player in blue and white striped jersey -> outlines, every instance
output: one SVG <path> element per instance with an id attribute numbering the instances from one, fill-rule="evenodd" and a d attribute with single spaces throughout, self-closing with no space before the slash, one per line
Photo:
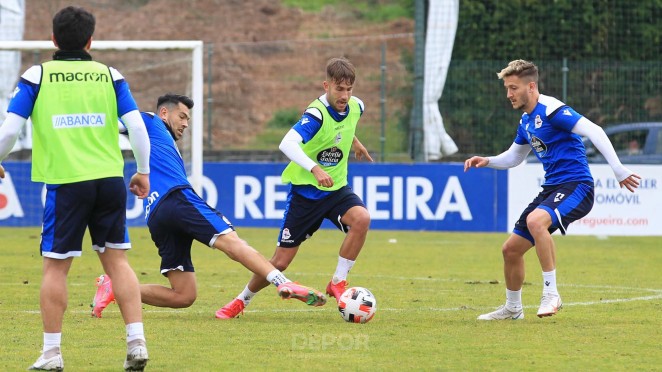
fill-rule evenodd
<path id="1" fill-rule="evenodd" d="M 538 69 L 535 64 L 522 60 L 514 60 L 497 75 L 503 80 L 507 95 L 514 109 L 523 111 L 514 141 L 508 150 L 496 156 L 489 157 L 475 156 L 466 160 L 464 170 L 474 167 L 489 167 L 497 169 L 506 169 L 519 165 L 532 149 L 543 164 L 545 179 L 542 190 L 523 212 L 502 248 L 506 286 L 506 303 L 495 311 L 478 316 L 479 320 L 520 319 L 524 318 L 521 294 L 525 271 L 523 255 L 535 245 L 543 273 L 543 292 L 540 306 L 537 313 L 539 317 L 552 316 L 563 306 L 556 284 L 556 264 L 555 245 L 551 234 L 559 229 L 564 235 L 569 224 L 587 215 L 592 208 L 594 200 L 594 182 L 589 168 L 581 136 L 588 137 L 609 163 L 620 185 L 632 192 L 638 187 L 640 177 L 622 165 L 611 143 L 602 128 L 593 123 L 559 100 L 539 93 L 538 86 Z"/>

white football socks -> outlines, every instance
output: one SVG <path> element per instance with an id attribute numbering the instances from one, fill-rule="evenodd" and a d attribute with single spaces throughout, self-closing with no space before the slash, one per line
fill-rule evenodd
<path id="1" fill-rule="evenodd" d="M 346 280 L 349 272 L 354 265 L 355 261 L 349 260 L 339 256 L 338 258 L 338 262 L 333 278 L 334 285 L 341 281 Z"/>
<path id="2" fill-rule="evenodd" d="M 522 304 L 521 295 L 522 291 L 521 290 L 513 291 L 506 289 L 506 294 L 507 298 L 506 303 L 506 307 L 510 309 L 517 310 L 522 308 Z"/>
<path id="3" fill-rule="evenodd" d="M 287 279 L 282 272 L 276 269 L 275 269 L 269 273 L 266 278 L 267 280 L 268 281 L 277 287 L 281 284 L 284 283 L 292 281 L 288 279 Z"/>
<path id="4" fill-rule="evenodd" d="M 127 339 L 126 337 L 127 344 L 135 340 L 140 340 L 145 341 L 143 322 L 137 322 L 135 323 L 131 323 L 126 325 Z"/>
<path id="5" fill-rule="evenodd" d="M 44 331 L 43 336 L 43 348 L 42 352 L 45 353 L 50 350 L 54 348 L 58 348 L 58 350 L 61 346 L 61 339 L 62 333 L 45 333 Z"/>
<path id="6" fill-rule="evenodd" d="M 236 298 L 242 301 L 246 307 L 249 304 L 252 299 L 257 293 L 258 292 L 253 292 L 248 288 L 248 284 L 244 289 Z"/>
<path id="7" fill-rule="evenodd" d="M 543 294 L 549 294 L 558 295 L 558 293 L 556 281 L 556 271 L 555 269 L 549 272 L 544 272 L 542 273 L 543 279 Z"/>
<path id="8" fill-rule="evenodd" d="M 283 283 L 291 282 L 280 270 L 275 269 L 268 273 L 265 279 L 277 287 Z M 241 300 L 246 307 L 255 295 L 257 294 L 257 292 L 253 292 L 248 288 L 247 284 L 243 291 L 235 298 Z"/>

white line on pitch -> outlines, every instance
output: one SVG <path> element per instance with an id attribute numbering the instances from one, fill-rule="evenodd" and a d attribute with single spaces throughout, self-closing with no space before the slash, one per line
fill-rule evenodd
<path id="1" fill-rule="evenodd" d="M 563 303 L 564 306 L 588 306 L 606 304 L 620 303 L 638 301 L 649 301 L 658 299 L 662 299 L 662 290 L 649 290 L 659 293 L 656 295 L 629 298 L 625 299 L 612 299 L 596 301 Z M 489 307 L 459 307 L 445 308 L 423 307 L 415 308 L 379 308 L 379 311 L 405 312 L 423 312 L 427 311 L 436 312 L 465 311 L 474 311 L 484 309 L 492 309 Z M 308 312 L 319 312 L 324 311 L 324 308 L 314 309 L 309 308 L 295 309 L 284 309 L 268 309 L 246 310 L 245 313 L 273 313 Z M 154 309 L 142 310 L 147 313 L 178 313 L 211 314 L 211 310 L 187 310 L 167 309 Z M 77 310 L 69 312 L 74 313 L 90 313 L 90 310 Z M 23 312 L 38 314 L 41 312 L 35 310 L 25 311 Z M 537 306 L 529 305 L 523 308 L 537 308 Z M 118 310 L 110 310 L 114 312 Z"/>

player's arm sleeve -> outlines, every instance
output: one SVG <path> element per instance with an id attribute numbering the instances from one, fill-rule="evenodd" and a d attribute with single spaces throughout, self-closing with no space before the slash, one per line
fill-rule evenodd
<path id="1" fill-rule="evenodd" d="M 128 130 L 127 128 L 122 121 L 123 120 L 118 120 L 118 126 L 119 134 L 122 135 L 126 135 L 128 138 Z"/>
<path id="2" fill-rule="evenodd" d="M 622 165 L 614 149 L 612 144 L 603 129 L 585 117 L 582 117 L 573 128 L 572 132 L 579 135 L 587 137 L 601 153 L 612 169 L 619 183 L 634 173 Z"/>
<path id="3" fill-rule="evenodd" d="M 300 134 L 303 140 L 303 143 L 307 143 L 309 141 L 317 134 L 321 127 L 323 121 L 322 114 L 317 108 L 308 108 L 299 120 L 292 128 L 294 130 Z"/>
<path id="4" fill-rule="evenodd" d="M 308 157 L 299 144 L 303 142 L 303 138 L 295 129 L 290 129 L 281 142 L 279 148 L 289 159 L 303 168 L 310 171 L 317 163 Z"/>
<path id="5" fill-rule="evenodd" d="M 130 90 L 129 85 L 119 71 L 112 67 L 109 67 L 113 81 L 114 86 L 116 95 L 118 114 L 121 117 L 130 112 L 138 109 L 137 104 Z"/>
<path id="6" fill-rule="evenodd" d="M 355 96 L 352 97 L 357 101 L 357 102 L 359 106 L 360 110 L 360 112 L 361 116 L 362 116 L 365 110 L 365 105 L 363 101 L 357 97 Z"/>
<path id="7" fill-rule="evenodd" d="M 25 71 L 18 81 L 16 88 L 12 94 L 11 99 L 7 108 L 7 112 L 14 113 L 26 119 L 31 115 L 40 88 L 42 69 L 40 65 L 35 65 Z"/>
<path id="8" fill-rule="evenodd" d="M 149 162 L 150 154 L 150 148 L 151 148 L 147 131 L 141 115 L 137 109 L 124 114 L 121 118 L 129 133 L 129 139 L 134 156 L 136 160 L 137 168 L 137 172 L 143 174 L 150 174 L 150 168 Z"/>
<path id="9" fill-rule="evenodd" d="M 531 148 L 528 144 L 520 144 L 513 142 L 509 149 L 499 155 L 488 157 L 489 162 L 487 166 L 488 167 L 496 169 L 508 169 L 516 166 L 523 162 L 526 157 L 530 152 Z"/>
<path id="10" fill-rule="evenodd" d="M 3 123 L 0 127 L 0 161 L 5 159 L 9 154 L 14 146 L 22 128 L 26 124 L 27 119 L 10 112 L 5 119 Z"/>
<path id="11" fill-rule="evenodd" d="M 523 126 L 519 125 L 514 139 L 513 142 L 520 145 L 528 145 L 527 136 L 526 131 L 521 127 Z"/>

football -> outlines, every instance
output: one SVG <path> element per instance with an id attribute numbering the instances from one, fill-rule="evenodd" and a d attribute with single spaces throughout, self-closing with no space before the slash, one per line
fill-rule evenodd
<path id="1" fill-rule="evenodd" d="M 352 287 L 345 290 L 338 302 L 338 308 L 341 316 L 345 321 L 355 323 L 365 323 L 371 320 L 375 315 L 377 303 L 375 296 L 367 289 L 362 287 Z"/>

